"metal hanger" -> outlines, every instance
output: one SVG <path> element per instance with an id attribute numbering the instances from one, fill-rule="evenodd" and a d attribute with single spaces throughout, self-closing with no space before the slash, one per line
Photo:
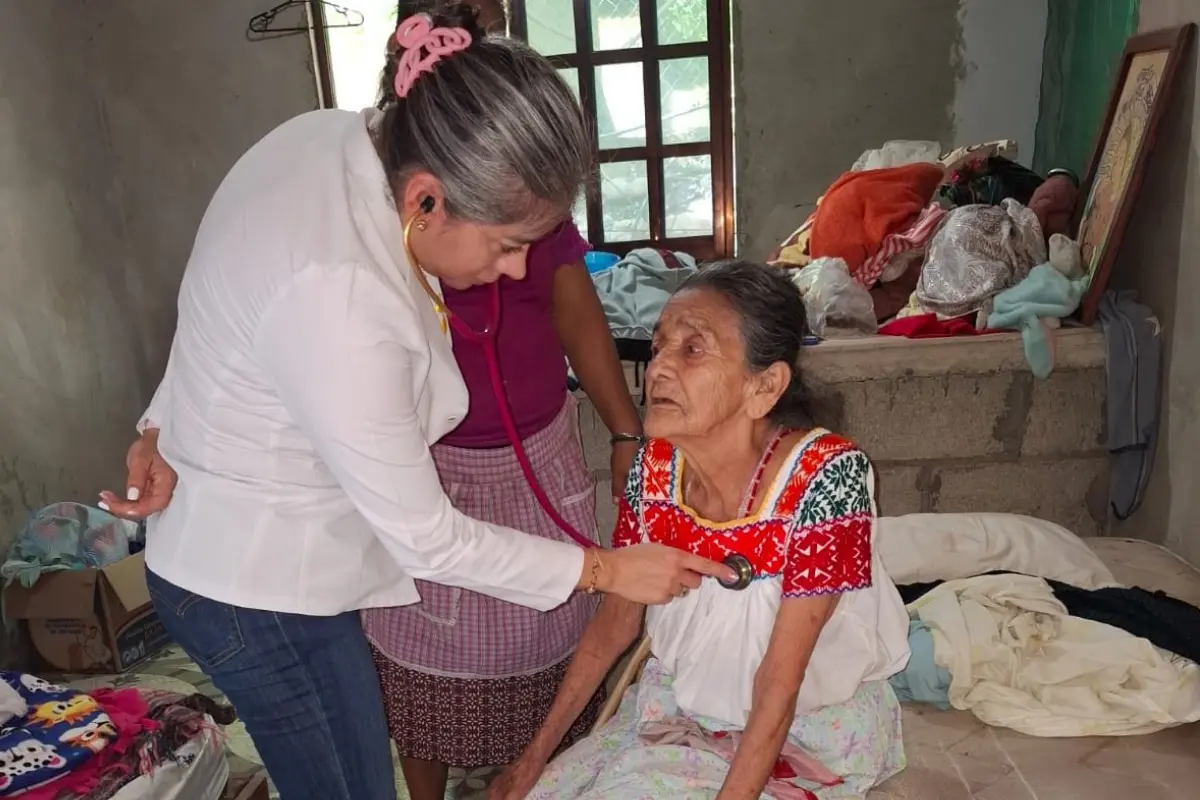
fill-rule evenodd
<path id="1" fill-rule="evenodd" d="M 287 0 L 266 11 L 252 17 L 248 23 L 247 36 L 253 38 L 266 38 L 294 33 L 309 32 L 310 24 L 283 26 L 275 26 L 276 18 L 283 12 L 292 7 L 312 7 L 313 11 L 323 11 L 324 23 L 322 27 L 326 29 L 358 27 L 364 25 L 364 17 L 361 12 L 335 3 L 322 0 Z M 328 20 L 331 11 L 340 15 L 340 22 L 333 23 Z"/>

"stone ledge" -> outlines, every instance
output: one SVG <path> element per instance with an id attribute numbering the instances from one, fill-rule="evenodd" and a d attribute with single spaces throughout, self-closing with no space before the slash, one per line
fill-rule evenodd
<path id="1" fill-rule="evenodd" d="M 828 340 L 804 350 L 800 364 L 807 380 L 820 383 L 841 383 L 889 378 L 943 376 L 958 374 L 982 374 L 1027 370 L 1020 333 L 1000 333 L 974 337 L 914 340 L 896 337 L 878 336 Z M 1056 334 L 1056 372 L 1089 369 L 1103 369 L 1106 360 L 1103 332 L 1098 327 L 1084 328 L 1061 328 Z"/>

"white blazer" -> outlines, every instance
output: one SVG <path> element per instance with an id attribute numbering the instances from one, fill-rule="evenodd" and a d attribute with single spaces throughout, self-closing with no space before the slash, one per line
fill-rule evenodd
<path id="1" fill-rule="evenodd" d="M 179 294 L 178 323 L 166 373 L 139 427 L 158 426 L 161 453 L 180 475 L 173 501 L 150 523 L 145 562 L 160 577 L 205 597 L 247 608 L 318 615 L 418 602 L 414 578 L 450 584 L 542 610 L 556 607 L 572 593 L 582 568 L 582 550 L 468 518 L 453 508 L 441 488 L 428 447 L 457 425 L 467 411 L 467 392 L 440 320 L 414 277 L 404 254 L 400 221 L 367 129 L 373 114 L 329 110 L 307 113 L 281 125 L 247 152 L 219 186 L 200 226 Z"/>

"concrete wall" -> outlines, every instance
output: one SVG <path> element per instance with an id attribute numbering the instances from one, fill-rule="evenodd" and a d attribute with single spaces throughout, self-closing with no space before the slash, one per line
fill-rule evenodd
<path id="1" fill-rule="evenodd" d="M 788 0 L 784 2 L 734 2 L 735 145 L 738 242 L 744 256 L 762 257 L 804 220 L 820 193 L 864 151 L 891 139 L 929 139 L 956 145 L 997 138 L 1016 138 L 1027 164 L 1033 155 L 1048 0 L 838 0 Z"/>
<path id="2" fill-rule="evenodd" d="M 1134 288 L 1161 319 L 1166 347 L 1159 449 L 1144 508 L 1127 521 L 1116 526 L 1115 532 L 1163 543 L 1193 563 L 1200 563 L 1200 356 L 1200 228 L 1195 224 L 1200 214 L 1200 104 L 1197 100 L 1198 44 L 1194 42 L 1190 53 L 1181 67 L 1169 110 L 1159 131 L 1152 160 L 1114 270 L 1113 282 L 1119 287 Z M 1139 30 L 1145 32 L 1200 20 L 1200 0 L 1140 0 Z"/>
<path id="3" fill-rule="evenodd" d="M 197 224 L 216 184 L 247 146 L 285 118 L 316 106 L 305 37 L 250 44 L 243 36 L 253 6 L 237 0 L 212 0 L 202 3 L 164 3 L 153 0 L 56 0 L 0 3 L 0 548 L 4 548 L 29 510 L 58 499 L 88 499 L 123 479 L 123 458 L 136 418 L 158 381 L 173 331 L 176 292 Z"/>

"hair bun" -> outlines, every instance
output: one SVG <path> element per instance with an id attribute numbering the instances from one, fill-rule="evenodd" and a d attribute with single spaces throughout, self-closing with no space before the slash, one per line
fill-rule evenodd
<path id="1" fill-rule="evenodd" d="M 433 28 L 443 27 L 464 29 L 471 37 L 473 42 L 483 38 L 486 34 L 479 21 L 479 12 L 475 4 L 459 0 L 405 0 L 398 5 L 397 23 L 415 14 L 424 14 L 429 17 Z"/>

